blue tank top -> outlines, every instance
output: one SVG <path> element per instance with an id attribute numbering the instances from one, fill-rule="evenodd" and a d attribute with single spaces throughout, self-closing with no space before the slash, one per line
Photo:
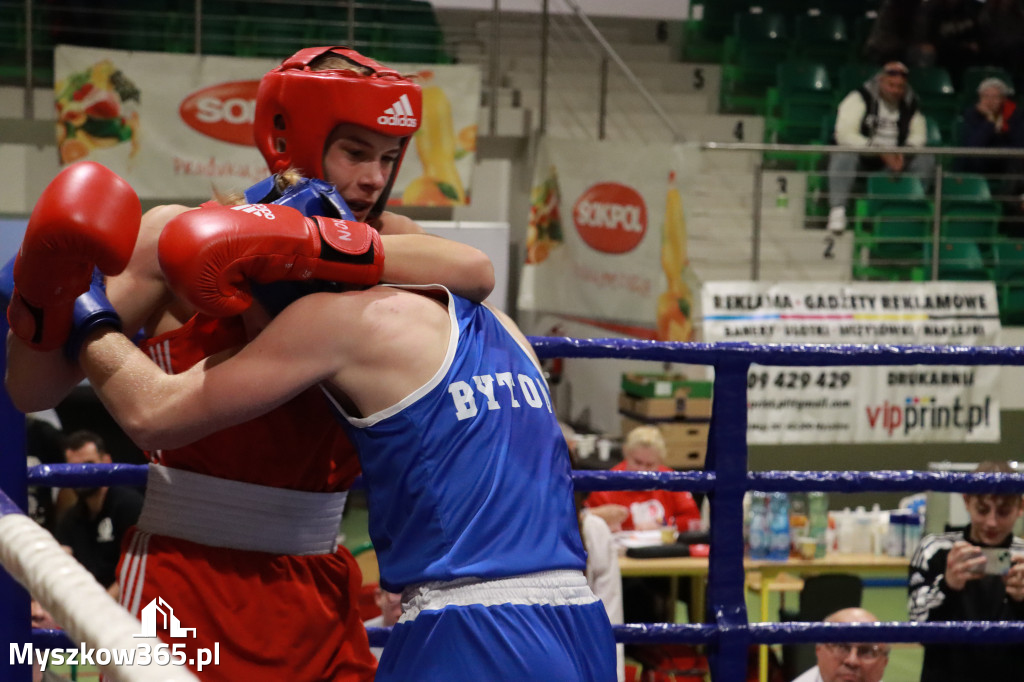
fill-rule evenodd
<path id="1" fill-rule="evenodd" d="M 495 578 L 559 569 L 585 569 L 585 559 L 574 504 L 567 447 L 552 408 L 546 382 L 532 358 L 489 309 L 446 292 L 452 329 L 446 360 L 432 380 L 391 408 L 365 418 L 353 418 L 332 402 L 360 456 L 369 507 L 369 533 L 378 557 L 382 587 L 396 593 L 409 584 L 466 577 Z"/>

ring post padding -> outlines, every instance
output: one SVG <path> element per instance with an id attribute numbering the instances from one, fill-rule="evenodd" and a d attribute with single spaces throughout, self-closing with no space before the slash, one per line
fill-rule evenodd
<path id="1" fill-rule="evenodd" d="M 705 620 L 717 623 L 719 630 L 718 642 L 710 647 L 709 661 L 713 680 L 742 680 L 746 673 L 747 653 L 750 643 L 744 589 L 743 497 L 746 491 L 747 450 L 746 437 L 747 426 L 746 391 L 749 363 L 738 359 L 727 359 L 715 365 L 712 414 L 705 467 L 714 472 L 716 485 L 710 496 L 710 547 L 707 594 L 708 612 Z"/>
<path id="2" fill-rule="evenodd" d="M 12 508 L 0 509 L 0 514 L 27 510 L 28 493 L 26 473 L 27 462 L 25 418 L 23 414 L 15 409 L 6 390 L 1 390 L 0 395 L 0 456 L 0 491 L 7 491 Z M 27 592 L 7 573 L 0 571 L 0 642 L 27 642 L 31 631 L 30 598 Z M 26 665 L 12 665 L 8 656 L 0 656 L 0 679 L 16 682 L 31 682 L 31 667 Z M 0 338 L 6 339 L 9 327 L 5 315 L 0 315 Z M 7 353 L 3 351 L 0 355 L 0 376 L 6 376 Z"/>

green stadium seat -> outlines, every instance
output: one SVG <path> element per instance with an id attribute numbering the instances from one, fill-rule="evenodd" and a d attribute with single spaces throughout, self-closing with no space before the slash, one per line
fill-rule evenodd
<path id="1" fill-rule="evenodd" d="M 722 107 L 724 111 L 762 114 L 767 89 L 776 82 L 776 66 L 787 58 L 789 41 L 785 15 L 777 13 L 747 13 L 735 14 L 733 33 L 725 39 L 722 87 Z"/>
<path id="2" fill-rule="evenodd" d="M 995 262 L 993 276 L 998 289 L 1001 321 L 1005 325 L 1024 325 L 1024 241 L 1014 239 L 998 240 L 994 245 Z"/>
<path id="3" fill-rule="evenodd" d="M 950 74 L 946 69 L 939 67 L 923 67 L 910 70 L 909 82 L 920 101 L 920 107 L 923 114 L 936 120 L 940 126 L 948 128 L 954 118 L 960 114 L 960 104 Z"/>
<path id="4" fill-rule="evenodd" d="M 943 241 L 939 246 L 939 259 L 938 272 L 940 280 L 975 281 L 984 281 L 992 279 L 992 270 L 986 266 L 986 262 L 980 247 L 976 242 L 958 241 Z M 930 263 L 931 244 L 925 244 L 926 257 Z"/>
<path id="5" fill-rule="evenodd" d="M 843 15 L 824 13 L 818 14 L 801 14 L 794 19 L 794 28 L 793 57 L 824 64 L 832 74 L 837 74 L 839 68 L 847 62 L 851 55 L 851 40 Z"/>
<path id="6" fill-rule="evenodd" d="M 235 36 L 238 17 L 242 16 L 243 3 L 232 0 L 203 0 L 200 19 L 201 41 L 200 40 L 202 54 L 225 55 L 233 55 L 235 51 Z"/>
<path id="7" fill-rule="evenodd" d="M 877 206 L 871 215 L 869 221 L 858 219 L 854 221 L 854 243 L 855 253 L 853 274 L 856 279 L 874 279 L 923 281 L 926 277 L 928 266 L 928 243 L 931 237 L 932 208 L 930 203 L 923 199 L 890 199 L 887 203 Z"/>
<path id="8" fill-rule="evenodd" d="M 874 76 L 879 71 L 879 67 L 874 64 L 859 62 L 850 62 L 840 67 L 838 71 L 837 92 L 836 91 L 837 102 L 843 98 L 852 91 Z"/>
<path id="9" fill-rule="evenodd" d="M 385 0 L 386 8 L 381 15 L 386 25 L 381 35 L 383 42 L 379 53 L 375 53 L 375 57 L 385 62 L 429 63 L 449 63 L 451 60 L 445 49 L 444 35 L 431 3 L 424 0 Z"/>
<path id="10" fill-rule="evenodd" d="M 919 178 L 908 175 L 896 175 L 886 172 L 879 172 L 868 175 L 866 182 L 866 215 L 875 215 L 879 209 L 888 204 L 926 199 L 922 183 Z"/>

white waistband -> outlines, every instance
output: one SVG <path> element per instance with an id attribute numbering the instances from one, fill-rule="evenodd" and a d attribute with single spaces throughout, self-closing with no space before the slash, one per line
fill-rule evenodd
<path id="1" fill-rule="evenodd" d="M 137 525 L 139 529 L 152 534 L 174 537 L 210 546 L 291 555 L 325 554 L 335 552 L 347 492 L 319 493 L 276 488 L 224 479 L 150 463 L 144 506 Z"/>
<path id="2" fill-rule="evenodd" d="M 548 605 L 559 606 L 588 604 L 598 601 L 581 571 L 567 570 L 555 570 L 518 576 L 486 580 L 473 578 L 423 583 L 406 587 L 402 594 L 403 613 L 398 622 L 406 622 L 415 619 L 421 611 L 439 610 L 447 606 L 466 606 L 473 605 L 494 606 L 506 604 L 519 605 Z"/>

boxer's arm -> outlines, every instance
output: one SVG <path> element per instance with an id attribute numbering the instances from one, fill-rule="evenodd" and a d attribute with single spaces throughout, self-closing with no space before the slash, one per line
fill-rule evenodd
<path id="1" fill-rule="evenodd" d="M 494 268 L 486 254 L 476 248 L 450 240 L 425 234 L 381 235 L 382 243 L 387 256 L 381 278 L 382 282 L 401 284 L 443 284 L 454 293 L 475 302 L 483 302 L 494 288 Z"/>
<path id="2" fill-rule="evenodd" d="M 157 260 L 156 244 L 163 227 L 170 218 L 189 209 L 183 206 L 169 205 L 154 208 L 143 215 L 138 238 L 128 265 L 123 273 L 107 278 L 107 296 L 121 317 L 125 333 L 132 336 L 145 325 L 154 312 L 161 311 L 174 299 L 165 282 Z M 12 333 L 7 336 L 7 369 L 5 385 L 15 407 L 24 413 L 54 408 L 85 376 L 79 366 L 68 361 L 61 349 L 41 352 L 30 347 Z"/>
<path id="3" fill-rule="evenodd" d="M 345 361 L 345 346 L 355 344 L 320 315 L 324 296 L 343 297 L 347 294 L 319 294 L 305 297 L 289 306 L 252 341 L 236 353 L 223 353 L 205 360 L 182 374 L 168 375 L 120 333 L 110 329 L 99 330 L 87 338 L 79 361 L 97 394 L 113 417 L 141 449 L 163 449 L 179 447 L 231 426 L 260 416 L 335 373 L 339 363 Z M 358 311 L 351 306 L 341 306 L 339 314 L 358 316 Z"/>
<path id="4" fill-rule="evenodd" d="M 379 286 L 367 291 L 311 294 L 292 303 L 235 355 L 222 354 L 198 364 L 184 373 L 169 376 L 119 333 L 108 329 L 95 332 L 87 340 L 79 361 L 104 405 L 138 446 L 145 449 L 172 449 L 268 412 L 308 388 L 320 384 L 331 385 L 338 396 L 350 399 L 364 415 L 395 404 L 431 378 L 444 359 L 451 325 L 446 309 L 431 298 Z"/>
<path id="5" fill-rule="evenodd" d="M 473 247 L 440 237 L 427 234 L 420 225 L 408 217 L 388 212 L 384 212 L 374 225 L 382 234 L 384 247 L 389 259 L 385 265 L 382 281 L 393 283 L 416 284 L 442 284 L 454 293 L 475 302 L 482 302 L 489 296 L 495 285 L 493 264 L 485 253 Z"/>

